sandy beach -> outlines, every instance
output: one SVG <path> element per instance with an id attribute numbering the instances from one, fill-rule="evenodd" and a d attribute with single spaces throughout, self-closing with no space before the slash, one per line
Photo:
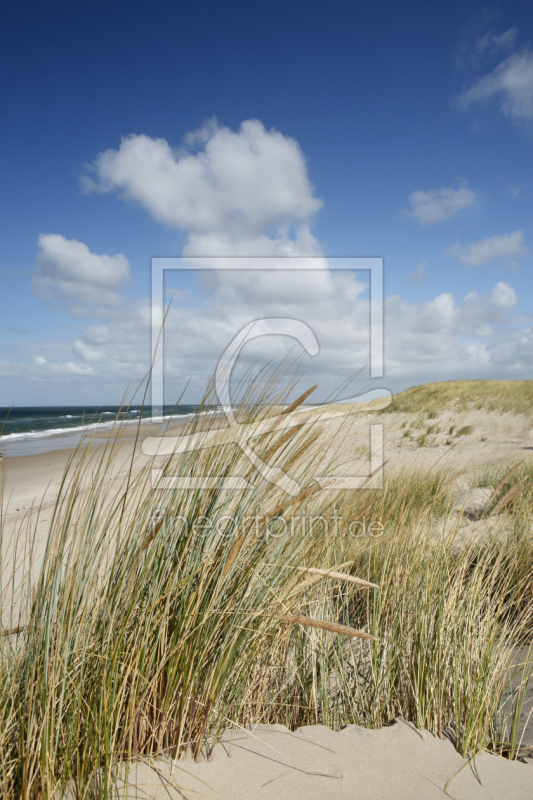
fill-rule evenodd
<path id="1" fill-rule="evenodd" d="M 33 522 L 37 542 L 42 542 L 46 537 L 52 511 L 59 493 L 64 476 L 69 465 L 71 474 L 75 465 L 85 461 L 90 474 L 91 464 L 95 467 L 104 455 L 105 449 L 114 438 L 115 434 L 109 430 L 94 435 L 95 443 L 73 447 L 65 447 L 62 440 L 73 438 L 67 434 L 60 434 L 41 441 L 41 447 L 49 446 L 49 451 L 30 455 L 6 456 L 2 462 L 3 497 L 2 504 L 4 535 L 7 539 L 13 529 L 24 520 Z M 135 425 L 124 426 L 121 430 L 117 454 L 106 481 L 119 487 L 132 466 L 133 474 L 137 474 L 149 460 L 141 451 L 142 442 L 147 438 L 161 435 L 163 425 L 145 422 L 139 428 Z M 178 421 L 171 428 L 172 433 L 179 433 L 183 424 Z M 64 492 L 69 490 L 67 481 Z"/>
<path id="2" fill-rule="evenodd" d="M 437 422 L 423 421 L 423 415 L 415 413 L 399 413 L 387 414 L 360 412 L 353 405 L 350 412 L 331 406 L 339 418 L 313 424 L 321 432 L 320 449 L 324 461 L 330 461 L 337 453 L 344 474 L 351 474 L 354 470 L 363 475 L 369 472 L 369 430 L 371 425 L 383 425 L 385 472 L 443 470 L 473 476 L 483 465 L 529 460 L 533 457 L 533 425 L 529 415 L 480 410 L 442 412 Z M 76 452 L 71 446 L 56 448 L 65 434 L 48 439 L 48 451 L 37 454 L 7 457 L 3 461 L 4 492 L 3 509 L 11 520 L 13 515 L 36 509 L 43 502 L 43 510 L 53 504 L 66 466 Z M 142 443 L 150 437 L 180 437 L 186 424 L 175 417 L 171 426 L 144 422 L 138 429 L 136 425 L 125 426 L 121 431 L 119 453 L 112 477 L 117 478 L 129 471 L 135 440 L 137 445 L 134 461 L 134 471 L 141 469 L 148 461 L 142 450 Z M 95 436 L 97 443 L 82 447 L 79 452 L 95 461 L 102 455 L 105 444 L 113 435 L 107 431 Z M 318 409 L 303 413 L 310 422 L 320 413 Z M 419 442 L 425 427 L 435 431 Z M 472 429 L 465 435 L 456 433 L 467 428 Z M 216 427 L 226 428 L 222 418 Z M 327 451 L 322 447 L 327 441 Z"/>

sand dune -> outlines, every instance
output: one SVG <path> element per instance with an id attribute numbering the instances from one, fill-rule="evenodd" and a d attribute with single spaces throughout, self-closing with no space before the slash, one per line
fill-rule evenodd
<path id="1" fill-rule="evenodd" d="M 197 763 L 186 760 L 172 761 L 161 759 L 131 764 L 128 776 L 117 781 L 117 798 L 162 800 L 213 798 L 220 800 L 352 800 L 388 799 L 393 800 L 436 800 L 446 796 L 460 800 L 521 800 L 533 796 L 533 764 L 514 762 L 481 752 L 470 764 L 459 755 L 449 740 L 440 740 L 399 719 L 392 725 L 376 731 L 350 725 L 336 733 L 321 725 L 304 727 L 292 733 L 283 725 L 260 725 L 248 730 L 227 732 L 215 748 L 209 761 Z"/>
<path id="2" fill-rule="evenodd" d="M 449 739 L 438 739 L 401 720 L 391 726 L 372 731 L 351 724 L 337 733 L 319 725 L 291 731 L 281 725 L 266 725 L 226 733 L 208 761 L 149 759 L 131 763 L 126 785 L 123 780 L 124 764 L 118 767 L 117 797 L 142 798 L 217 798 L 221 800 L 250 800 L 254 798 L 303 800 L 337 798 L 441 798 L 448 783 L 447 796 L 458 798 L 533 798 L 533 763 L 519 763 L 482 752 L 471 764 L 462 758 Z M 529 414 L 479 410 L 444 410 L 431 418 L 419 412 L 359 413 L 319 420 L 320 412 L 309 408 L 298 415 L 298 425 L 306 418 L 319 434 L 313 449 L 316 465 L 349 475 L 369 475 L 370 425 L 383 426 L 384 476 L 400 472 L 446 471 L 457 476 L 454 486 L 456 510 L 444 529 L 434 528 L 435 537 L 449 534 L 450 525 L 455 527 L 457 544 L 497 529 L 505 530 L 505 519 L 497 515 L 488 522 L 476 520 L 476 513 L 465 513 L 473 502 L 490 496 L 490 487 L 478 490 L 475 485 L 480 469 L 492 464 L 528 461 L 533 457 L 533 428 Z M 4 559 L 13 555 L 13 535 L 24 524 L 34 528 L 36 546 L 34 554 L 36 568 L 45 545 L 51 514 L 71 450 L 56 450 L 47 454 L 3 459 L 4 488 L 3 507 Z M 112 493 L 120 489 L 132 463 L 134 475 L 148 463 L 151 456 L 142 454 L 142 441 L 160 434 L 160 426 L 142 425 L 135 455 L 133 431 L 123 438 L 115 464 L 107 479 Z M 92 446 L 87 455 L 96 463 L 104 445 Z M 529 725 L 523 744 L 533 746 L 533 725 Z M 168 433 L 180 436 L 179 428 Z"/>

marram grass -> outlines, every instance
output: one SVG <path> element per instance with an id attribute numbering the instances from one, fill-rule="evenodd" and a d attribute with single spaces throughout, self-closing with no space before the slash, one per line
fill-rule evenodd
<path id="1" fill-rule="evenodd" d="M 316 433 L 296 425 L 290 438 L 285 429 L 260 438 L 255 451 L 299 481 L 303 490 L 292 498 L 254 474 L 239 448 L 206 448 L 167 462 L 164 474 L 241 475 L 252 481 L 253 489 L 232 493 L 215 486 L 201 489 L 150 491 L 150 463 L 131 469 L 121 485 L 114 473 L 121 432 L 97 458 L 81 451 L 72 458 L 55 507 L 44 555 L 36 560 L 30 521 L 18 531 L 19 551 L 4 543 L 9 558 L 2 564 L 3 634 L 0 640 L 0 794 L 6 798 L 53 798 L 74 785 L 79 798 L 111 797 L 115 765 L 141 757 L 208 755 L 221 731 L 235 723 L 282 722 L 293 728 L 305 724 L 382 726 L 401 716 L 438 735 L 451 734 L 462 754 L 486 748 L 516 756 L 518 702 L 501 714 L 501 699 L 513 650 L 530 641 L 533 619 L 533 549 L 529 533 L 531 505 L 517 501 L 502 508 L 502 533 L 457 550 L 447 537 L 435 537 L 435 527 L 450 517 L 450 476 L 397 475 L 386 480 L 383 492 L 364 490 L 344 495 L 319 493 L 312 476 L 318 462 Z M 382 535 L 350 535 L 350 525 L 366 519 L 382 523 Z M 336 526 L 301 530 L 307 513 L 338 520 Z M 190 424 L 192 430 L 218 423 L 199 417 Z M 240 416 L 254 415 L 249 393 Z M 267 519 L 285 520 L 274 530 Z M 259 392 L 259 404 L 265 413 L 265 396 Z"/>
<path id="2" fill-rule="evenodd" d="M 450 409 L 458 412 L 479 409 L 517 414 L 518 413 L 530 415 L 533 411 L 533 380 L 504 381 L 490 380 L 457 380 L 432 383 L 412 387 L 394 396 L 390 405 L 380 413 L 406 412 L 411 413 L 427 413 L 429 419 L 436 419 L 439 412 Z"/>

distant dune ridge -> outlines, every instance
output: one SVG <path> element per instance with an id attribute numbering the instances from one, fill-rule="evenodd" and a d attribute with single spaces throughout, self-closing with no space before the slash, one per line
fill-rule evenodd
<path id="1" fill-rule="evenodd" d="M 475 408 L 480 410 L 527 414 L 533 412 L 533 380 L 502 381 L 490 380 L 463 380 L 432 383 L 413 387 L 394 396 L 390 406 L 381 413 L 408 412 L 412 413 L 438 411 L 449 409 L 460 411 L 470 410 Z"/>

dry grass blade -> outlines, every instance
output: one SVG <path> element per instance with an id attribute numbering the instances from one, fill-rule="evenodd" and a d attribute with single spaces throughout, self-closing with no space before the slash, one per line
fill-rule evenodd
<path id="1" fill-rule="evenodd" d="M 317 431 L 315 434 L 308 438 L 302 445 L 291 457 L 287 462 L 285 466 L 286 471 L 295 464 L 301 463 L 302 456 L 316 443 L 320 436 L 320 432 Z M 303 492 L 298 495 L 301 499 L 305 493 Z M 319 486 L 321 484 L 316 484 Z"/>
<path id="2" fill-rule="evenodd" d="M 1 636 L 3 637 L 7 637 L 13 635 L 17 635 L 21 633 L 25 630 L 26 626 L 21 626 L 16 628 L 10 629 L 6 629 L 2 632 Z"/>
<path id="3" fill-rule="evenodd" d="M 311 586 L 321 581 L 324 576 L 315 574 L 311 577 L 298 584 L 289 594 L 287 598 L 288 599 L 300 593 Z M 338 571 L 347 567 L 351 567 L 354 562 L 353 561 L 349 561 L 341 564 L 333 568 L 334 571 Z"/>
<path id="4" fill-rule="evenodd" d="M 141 547 L 141 550 L 145 550 L 150 544 L 159 532 L 162 527 L 164 523 L 164 519 L 161 519 L 155 524 L 147 538 Z"/>
<path id="5" fill-rule="evenodd" d="M 269 448 L 263 457 L 264 461 L 268 461 L 276 452 L 294 436 L 298 434 L 300 430 L 305 426 L 302 425 L 295 426 L 295 428 L 291 428 L 287 430 L 283 436 Z"/>
<path id="6" fill-rule="evenodd" d="M 505 494 L 497 504 L 491 512 L 490 516 L 495 515 L 507 505 L 517 495 L 525 488 L 533 485 L 533 482 L 526 484 L 530 477 L 529 475 L 520 481 Z"/>
<path id="7" fill-rule="evenodd" d="M 455 473 L 448 481 L 443 484 L 442 489 L 443 493 L 445 491 L 464 474 L 467 472 L 468 468 L 466 467 L 461 470 Z"/>
<path id="8" fill-rule="evenodd" d="M 319 385 L 315 385 L 309 389 L 305 392 L 299 397 L 282 413 L 285 414 L 290 414 L 304 402 Z"/>
<path id="9" fill-rule="evenodd" d="M 357 511 L 357 518 L 359 518 L 370 508 L 375 505 L 376 499 L 373 495 L 371 498 L 366 504 L 359 508 L 358 506 Z"/>
<path id="10" fill-rule="evenodd" d="M 276 452 L 301 431 L 305 427 L 302 423 L 298 425 L 295 423 L 294 427 L 288 428 L 284 434 L 275 442 L 269 447 L 265 454 L 261 456 L 263 462 L 268 462 Z M 255 471 L 255 466 L 247 473 L 246 478 L 247 480 Z M 264 435 L 269 436 L 271 432 Z"/>
<path id="11" fill-rule="evenodd" d="M 319 582 L 325 577 L 331 577 L 345 580 L 351 577 L 341 573 L 329 573 L 326 575 L 316 575 L 300 583 L 291 591 L 287 597 L 289 599 L 299 594 Z M 369 586 L 379 588 L 376 584 L 369 584 Z"/>
<path id="12" fill-rule="evenodd" d="M 319 576 L 336 578 L 368 587 L 376 588 L 380 588 L 377 584 L 343 573 L 333 570 L 314 568 L 307 568 L 299 567 L 298 570 L 308 573 Z"/>
<path id="13" fill-rule="evenodd" d="M 524 462 L 520 461 L 509 469 L 502 478 L 497 485 L 494 490 L 492 497 L 496 497 L 500 489 L 504 486 L 506 482 L 510 477 Z"/>
<path id="14" fill-rule="evenodd" d="M 231 570 L 239 554 L 241 549 L 247 538 L 247 534 L 244 534 L 235 540 L 232 545 L 229 552 L 221 574 L 221 582 L 223 582 Z"/>
<path id="15" fill-rule="evenodd" d="M 379 641 L 373 636 L 363 631 L 352 628 L 338 623 L 334 623 L 298 615 L 281 615 L 277 618 L 292 625 L 297 624 L 318 629 L 326 630 L 335 633 L 349 636 L 355 638 L 360 638 L 375 641 Z"/>

